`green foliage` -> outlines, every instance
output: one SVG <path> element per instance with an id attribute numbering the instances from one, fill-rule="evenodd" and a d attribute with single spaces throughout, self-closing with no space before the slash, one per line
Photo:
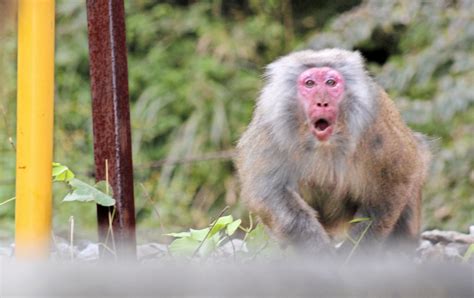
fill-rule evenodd
<path id="1" fill-rule="evenodd" d="M 171 253 L 176 256 L 184 256 L 193 257 L 196 255 L 203 257 L 207 257 L 212 253 L 226 240 L 230 240 L 230 238 L 240 226 L 242 220 L 238 219 L 234 221 L 232 215 L 220 217 L 207 228 L 197 230 L 191 229 L 187 232 L 173 233 L 165 234 L 169 236 L 177 238 L 168 247 Z"/>
<path id="2" fill-rule="evenodd" d="M 87 202 L 91 201 L 103 206 L 111 206 L 115 205 L 115 201 L 112 196 L 99 190 L 99 188 L 103 188 L 104 181 L 100 182 L 94 186 L 85 183 L 78 179 L 74 178 L 68 181 L 69 186 L 72 188 L 72 192 L 68 193 L 63 200 L 65 202 L 77 201 L 82 202 Z"/>
<path id="3" fill-rule="evenodd" d="M 75 178 L 75 175 L 68 167 L 56 162 L 53 162 L 53 166 L 52 171 L 53 181 L 58 182 L 68 182 L 72 179 Z"/>
<path id="4" fill-rule="evenodd" d="M 72 202 L 76 201 L 81 202 L 87 202 L 91 201 L 103 206 L 111 206 L 115 205 L 115 201 L 113 198 L 112 190 L 109 184 L 105 181 L 100 181 L 94 187 L 76 178 L 75 175 L 68 167 L 56 162 L 53 162 L 53 169 L 52 171 L 53 181 L 58 182 L 64 182 L 71 190 L 63 199 L 64 202 Z"/>
<path id="5" fill-rule="evenodd" d="M 262 224 L 258 224 L 253 230 L 248 231 L 244 239 L 246 241 L 247 249 L 248 249 L 250 253 L 255 255 L 261 252 L 270 245 L 271 245 L 271 240 L 269 236 L 265 231 L 265 229 L 263 225 Z"/>
<path id="6" fill-rule="evenodd" d="M 144 165 L 136 171 L 138 177 L 143 177 L 151 186 L 152 195 L 160 198 L 160 209 L 164 215 L 165 226 L 179 221 L 181 225 L 204 224 L 209 211 L 220 209 L 231 191 L 225 185 L 237 185 L 232 176 L 233 169 L 231 161 L 214 161 L 189 165 L 170 164 L 163 167 L 157 177 L 145 166 L 152 160 L 167 158 L 177 160 L 232 148 L 245 126 L 245 122 L 250 118 L 255 92 L 260 86 L 260 68 L 273 57 L 287 50 L 282 42 L 284 27 L 266 14 L 250 15 L 241 20 L 216 12 L 212 2 L 204 1 L 183 8 L 164 3 L 155 3 L 149 13 L 144 13 L 142 3 L 128 2 L 127 33 L 129 52 L 130 96 L 132 101 L 133 145 L 135 162 Z M 145 225 L 153 223 L 144 217 Z M 258 32 L 266 31 L 264 37 Z"/>

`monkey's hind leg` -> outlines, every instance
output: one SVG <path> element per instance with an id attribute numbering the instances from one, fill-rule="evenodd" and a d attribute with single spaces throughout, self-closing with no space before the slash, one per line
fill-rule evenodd
<path id="1" fill-rule="evenodd" d="M 408 203 L 403 210 L 400 216 L 391 233 L 387 242 L 387 246 L 392 247 L 401 252 L 405 252 L 412 251 L 416 248 L 417 243 L 419 239 L 420 224 L 421 218 L 421 191 L 420 193 L 415 199 L 415 200 Z"/>

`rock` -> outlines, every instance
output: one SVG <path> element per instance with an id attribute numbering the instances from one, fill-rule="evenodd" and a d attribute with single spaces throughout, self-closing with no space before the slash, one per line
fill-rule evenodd
<path id="1" fill-rule="evenodd" d="M 220 247 L 219 246 L 218 253 L 219 253 L 223 256 L 234 256 L 236 253 L 241 252 L 248 252 L 248 250 L 246 244 L 243 240 L 239 239 L 231 239 L 233 240 L 227 242 Z"/>
<path id="2" fill-rule="evenodd" d="M 433 245 L 430 241 L 426 240 L 422 240 L 418 248 L 417 247 L 417 251 L 423 251 L 431 248 Z"/>
<path id="3" fill-rule="evenodd" d="M 433 243 L 439 243 L 437 242 L 447 243 L 454 242 L 468 244 L 474 244 L 474 235 L 466 234 L 458 232 L 452 231 L 447 231 L 433 230 L 431 231 L 426 231 L 421 234 L 422 239 L 431 241 Z"/>
<path id="4" fill-rule="evenodd" d="M 90 243 L 86 245 L 84 249 L 79 252 L 76 257 L 78 260 L 85 261 L 94 261 L 99 259 L 99 245 L 95 243 Z"/>
<path id="5" fill-rule="evenodd" d="M 52 259 L 57 261 L 64 260 L 70 260 L 74 259 L 75 255 L 77 254 L 77 250 L 73 247 L 71 249 L 71 247 L 68 243 L 61 241 L 56 241 L 53 247 L 53 252 L 52 250 L 51 257 Z"/>
<path id="6" fill-rule="evenodd" d="M 421 263 L 431 260 L 440 261 L 444 259 L 444 247 L 441 245 L 437 245 L 439 244 L 434 245 L 430 242 L 428 241 L 424 241 L 423 243 L 422 241 L 423 246 L 422 248 L 420 244 L 420 247 L 417 249 L 418 257 L 417 261 Z"/>
<path id="7" fill-rule="evenodd" d="M 459 258 L 457 257 L 462 258 L 466 252 L 469 246 L 469 244 L 467 244 L 452 242 L 454 243 L 449 243 L 445 248 L 445 253 L 448 257 Z"/>
<path id="8" fill-rule="evenodd" d="M 433 230 L 431 231 L 426 231 L 421 234 L 421 241 L 417 250 L 417 256 L 416 260 L 419 262 L 436 261 L 441 261 L 460 262 L 466 258 L 466 254 L 470 246 L 474 244 L 474 234 L 468 234 L 452 231 L 447 231 Z M 472 225 L 470 231 L 472 230 Z"/>
<path id="9" fill-rule="evenodd" d="M 166 256 L 168 253 L 167 245 L 158 243 L 146 243 L 148 244 L 138 245 L 137 248 L 137 257 L 139 261 L 141 261 L 160 258 Z"/>

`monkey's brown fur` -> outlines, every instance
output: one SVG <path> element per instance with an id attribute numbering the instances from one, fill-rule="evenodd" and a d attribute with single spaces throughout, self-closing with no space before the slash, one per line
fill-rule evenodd
<path id="1" fill-rule="evenodd" d="M 250 210 L 260 217 L 262 221 L 279 240 L 314 251 L 329 247 L 330 238 L 349 226 L 348 222 L 353 218 L 368 217 L 372 220 L 362 242 L 370 243 L 372 239 L 381 242 L 390 239 L 416 239 L 420 226 L 421 192 L 429 164 L 430 152 L 422 136 L 412 132 L 404 123 L 397 109 L 384 91 L 366 74 L 362 59 L 358 53 L 335 49 L 298 52 L 279 59 L 267 68 L 267 84 L 258 100 L 253 119 L 238 145 L 237 167 L 242 187 L 242 196 Z M 341 104 L 341 114 L 334 134 L 329 142 L 319 142 L 309 135 L 295 93 L 296 76 L 304 70 L 316 66 L 329 66 L 341 72 L 347 84 L 346 94 Z M 369 223 L 352 224 L 349 233 L 356 240 Z"/>

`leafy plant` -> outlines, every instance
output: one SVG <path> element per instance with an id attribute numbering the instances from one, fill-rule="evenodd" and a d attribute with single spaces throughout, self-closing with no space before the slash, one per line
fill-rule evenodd
<path id="1" fill-rule="evenodd" d="M 112 206 L 116 204 L 112 194 L 110 185 L 105 181 L 101 181 L 93 186 L 86 183 L 76 178 L 74 173 L 66 166 L 59 163 L 53 162 L 53 169 L 52 174 L 54 182 L 62 182 L 72 189 L 63 199 L 64 202 L 78 201 L 83 202 L 87 202 L 92 201 L 103 206 Z"/>
<path id="2" fill-rule="evenodd" d="M 232 215 L 222 216 L 211 223 L 208 227 L 199 230 L 191 229 L 185 232 L 171 233 L 165 235 L 177 238 L 168 247 L 171 254 L 175 256 L 196 257 L 206 257 L 218 255 L 219 252 L 222 255 L 230 255 L 234 257 L 239 257 L 243 260 L 250 260 L 258 256 L 268 256 L 274 254 L 279 248 L 278 244 L 270 239 L 262 224 L 253 225 L 252 215 L 249 213 L 249 228 L 241 227 L 242 219 L 234 219 Z M 238 229 L 245 233 L 242 240 L 236 238 L 232 239 Z M 224 245 L 229 245 L 230 253 L 224 249 Z"/>
<path id="3" fill-rule="evenodd" d="M 173 255 L 182 256 L 190 256 L 192 257 L 198 255 L 204 257 L 208 256 L 218 248 L 224 241 L 229 239 L 236 231 L 240 227 L 241 221 L 240 219 L 234 220 L 232 216 L 233 215 L 221 216 L 208 227 L 203 229 L 198 230 L 190 229 L 189 232 L 170 233 L 165 235 L 177 238 L 169 246 L 169 250 Z"/>

